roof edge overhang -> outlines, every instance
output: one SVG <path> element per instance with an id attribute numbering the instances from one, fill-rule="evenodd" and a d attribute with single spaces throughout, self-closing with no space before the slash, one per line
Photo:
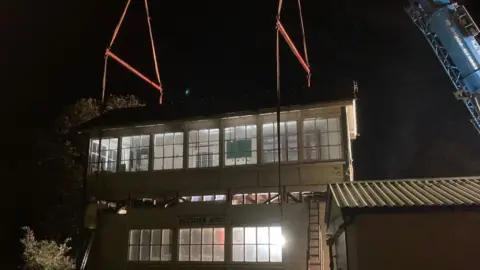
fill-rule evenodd
<path id="1" fill-rule="evenodd" d="M 162 120 L 150 120 L 130 122 L 126 122 L 123 124 L 112 124 L 114 125 L 105 124 L 103 130 L 111 130 L 135 127 L 142 127 L 160 125 L 175 122 L 183 122 L 204 120 L 225 118 L 229 117 L 244 116 L 254 114 L 260 114 L 277 112 L 275 107 L 266 107 L 268 108 L 263 108 L 251 110 L 246 110 L 224 113 L 220 113 L 209 115 L 198 115 L 190 117 L 183 117 L 174 119 Z M 351 105 L 354 103 L 354 99 L 341 99 L 343 100 L 329 101 L 325 101 L 307 104 L 281 106 L 280 110 L 284 112 L 289 111 L 304 109 L 324 108 L 339 107 Z M 98 132 L 99 128 L 102 125 L 100 116 L 85 123 L 76 129 L 78 133 L 87 133 Z M 147 110 L 153 108 L 145 107 L 133 109 L 142 109 Z M 97 121 L 98 125 L 93 125 L 91 121 Z M 107 115 L 112 112 L 109 112 L 104 115 Z M 128 109 L 119 109 L 122 110 L 130 110 Z"/>

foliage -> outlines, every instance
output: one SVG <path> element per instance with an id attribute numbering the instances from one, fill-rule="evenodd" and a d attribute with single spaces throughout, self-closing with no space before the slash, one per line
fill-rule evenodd
<path id="1" fill-rule="evenodd" d="M 26 165 L 29 169 L 29 173 L 34 180 L 29 183 L 30 194 L 24 195 L 36 203 L 31 206 L 30 211 L 34 214 L 32 222 L 35 224 L 36 230 L 51 239 L 60 240 L 68 236 L 72 237 L 80 230 L 81 218 L 80 214 L 82 193 L 82 182 L 84 171 L 82 162 L 86 155 L 85 140 L 76 133 L 71 131 L 76 127 L 100 115 L 100 100 L 89 98 L 79 100 L 65 109 L 63 114 L 59 117 L 49 129 L 38 129 L 36 133 L 30 135 L 36 139 L 30 149 L 32 153 L 32 164 Z M 112 96 L 107 99 L 105 111 L 128 107 L 145 106 L 134 96 Z M 74 242 L 73 248 L 77 246 Z"/>
<path id="2" fill-rule="evenodd" d="M 67 134 L 71 129 L 92 119 L 100 115 L 100 110 L 101 104 L 100 100 L 90 98 L 86 99 L 84 98 L 79 100 L 74 104 L 66 108 L 65 113 L 58 118 L 57 123 L 57 131 L 62 135 Z M 118 96 L 114 95 L 111 95 L 106 99 L 105 112 L 116 109 L 144 106 L 146 105 L 140 101 L 133 95 Z"/>
<path id="3" fill-rule="evenodd" d="M 20 239 L 24 249 L 23 255 L 26 263 L 26 269 L 53 270 L 59 270 L 74 269 L 74 261 L 68 254 L 71 249 L 68 245 L 71 239 L 67 238 L 61 245 L 54 241 L 44 240 L 40 241 L 36 239 L 33 231 L 28 227 L 24 227 L 22 228 L 25 233 L 24 238 Z"/>

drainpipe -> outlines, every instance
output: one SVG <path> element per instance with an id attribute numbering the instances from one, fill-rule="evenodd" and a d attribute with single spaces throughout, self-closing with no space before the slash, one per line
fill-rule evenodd
<path id="1" fill-rule="evenodd" d="M 330 236 L 327 240 L 327 244 L 329 248 L 330 270 L 335 270 L 334 258 L 333 253 L 333 246 L 340 235 L 345 231 L 346 231 L 346 227 L 352 224 L 354 220 L 354 216 L 347 216 L 347 217 L 344 221 L 337 229 L 334 233 L 334 234 Z M 345 245 L 347 245 L 347 241 L 345 241 Z M 348 253 L 347 256 L 348 258 Z"/>

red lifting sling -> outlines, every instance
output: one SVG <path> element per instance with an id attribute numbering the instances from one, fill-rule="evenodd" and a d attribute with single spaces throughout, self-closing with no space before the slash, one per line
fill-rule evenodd
<path id="1" fill-rule="evenodd" d="M 159 103 L 162 104 L 163 96 L 163 89 L 161 83 L 154 41 L 153 37 L 148 5 L 147 0 L 144 0 L 145 7 L 148 26 L 152 50 L 153 59 L 157 80 L 157 82 L 153 82 L 153 81 L 149 79 L 139 71 L 127 63 L 118 56 L 111 51 L 111 48 L 116 38 L 120 28 L 122 24 L 131 2 L 131 0 L 128 0 L 119 22 L 116 27 L 113 36 L 105 54 L 104 71 L 103 77 L 102 94 L 102 103 L 104 102 L 106 85 L 107 67 L 108 58 L 110 57 L 126 68 L 139 77 L 157 89 L 160 93 Z"/>

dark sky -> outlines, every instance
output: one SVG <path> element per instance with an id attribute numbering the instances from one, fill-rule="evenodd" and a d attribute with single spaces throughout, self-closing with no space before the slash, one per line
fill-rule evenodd
<path id="1" fill-rule="evenodd" d="M 357 79 L 360 85 L 359 102 L 359 128 L 361 135 L 355 144 L 355 159 L 358 179 L 367 179 L 391 177 L 430 176 L 433 168 L 423 172 L 424 166 L 440 167 L 436 176 L 444 174 L 458 175 L 476 173 L 465 163 L 475 161 L 480 139 L 470 125 L 467 111 L 451 94 L 453 88 L 423 37 L 403 11 L 403 1 L 333 1 L 304 1 L 304 13 L 309 51 L 313 73 L 313 88 L 304 90 L 305 79 L 301 68 L 283 43 L 282 56 L 282 75 L 283 91 L 335 91 L 333 85 L 350 85 L 350 80 Z M 2 42 L 2 84 L 8 97 L 3 108 L 14 126 L 26 131 L 36 125 L 41 126 L 60 112 L 61 107 L 81 97 L 100 96 L 103 54 L 126 1 L 22 1 L 13 1 L 2 8 L 1 24 Z M 234 100 L 237 95 L 247 93 L 253 98 L 275 89 L 274 24 L 277 1 L 244 1 L 233 4 L 227 1 L 151 1 L 150 7 L 162 79 L 165 87 L 167 101 L 177 101 L 187 87 L 192 90 L 192 98 L 226 97 Z M 113 49 L 116 53 L 151 77 L 153 73 L 146 23 L 143 11 L 142 1 L 136 0 L 132 5 Z M 135 94 L 151 104 L 157 102 L 157 94 L 153 89 L 112 62 L 109 67 L 108 91 L 119 94 L 128 93 Z M 285 1 L 282 16 L 285 26 L 294 40 L 300 41 L 300 25 L 295 1 Z M 465 1 L 474 15 L 479 14 L 479 4 L 472 1 Z M 447 156 L 457 167 L 446 170 Z"/>
<path id="2" fill-rule="evenodd" d="M 309 54 L 313 72 L 313 88 L 305 89 L 304 73 L 283 42 L 282 47 L 282 91 L 311 91 L 334 92 L 337 85 L 348 87 L 353 79 L 359 80 L 359 128 L 361 135 L 355 143 L 355 160 L 358 179 L 366 179 L 473 174 L 479 170 L 469 162 L 476 162 L 480 139 L 468 120 L 468 112 L 451 94 L 453 88 L 423 37 L 403 11 L 404 1 L 303 1 Z M 2 9 L 1 24 L 2 38 L 7 41 L 1 44 L 4 93 L 15 100 L 6 102 L 4 108 L 15 126 L 26 131 L 35 125 L 41 125 L 58 114 L 62 106 L 82 97 L 100 96 L 104 53 L 126 1 L 54 1 L 13 1 Z M 151 0 L 150 8 L 166 101 L 178 101 L 186 88 L 192 89 L 192 99 L 219 97 L 235 100 L 237 96 L 246 93 L 253 98 L 275 90 L 275 39 L 274 24 L 277 1 L 244 1 L 233 4 L 227 1 L 193 1 L 189 0 L 161 1 Z M 149 76 L 154 77 L 147 30 L 142 1 L 134 0 L 113 49 L 120 56 Z M 109 66 L 108 91 L 117 94 L 128 93 L 137 95 L 150 104 L 157 103 L 156 91 L 112 61 Z M 299 19 L 295 1 L 285 1 L 281 19 L 295 42 L 301 40 Z M 480 15 L 480 5 L 474 1 L 465 1 L 473 15 Z"/>
<path id="3" fill-rule="evenodd" d="M 303 0 L 308 47 L 313 74 L 313 87 L 306 90 L 304 73 L 287 48 L 286 44 L 282 43 L 282 91 L 319 91 L 334 96 L 339 84 L 349 88 L 353 79 L 360 83 L 358 119 L 360 136 L 354 144 L 356 179 L 371 179 L 467 175 L 480 175 L 479 156 L 480 138 L 469 122 L 468 111 L 452 95 L 453 88 L 425 39 L 403 11 L 404 1 Z M 103 0 L 65 1 L 56 0 L 44 1 L 20 0 L 2 2 L 0 21 L 0 84 L 3 95 L 2 113 L 6 128 L 10 133 L 2 132 L 9 147 L 2 164 L 12 174 L 6 174 L 13 184 L 28 190 L 28 181 L 43 181 L 39 179 L 18 179 L 15 172 L 24 169 L 22 161 L 29 152 L 26 144 L 35 142 L 34 130 L 48 125 L 64 106 L 82 97 L 100 96 L 104 52 L 126 1 Z M 150 0 L 150 8 L 161 74 L 168 101 L 178 101 L 186 88 L 192 89 L 191 99 L 221 97 L 236 101 L 238 96 L 248 94 L 252 99 L 275 90 L 275 37 L 274 26 L 277 1 L 205 1 L 183 0 L 168 1 Z M 134 1 L 113 50 L 134 66 L 153 78 L 153 72 L 146 24 L 141 1 Z M 158 96 L 153 89 L 112 62 L 109 69 L 108 91 L 117 94 L 135 94 L 150 104 L 156 103 Z M 286 0 L 282 16 L 286 29 L 295 41 L 301 41 L 299 20 L 295 0 Z M 474 17 L 480 20 L 480 1 L 464 1 Z M 23 201 L 8 191 L 2 205 L 14 212 L 16 207 L 10 200 Z"/>

